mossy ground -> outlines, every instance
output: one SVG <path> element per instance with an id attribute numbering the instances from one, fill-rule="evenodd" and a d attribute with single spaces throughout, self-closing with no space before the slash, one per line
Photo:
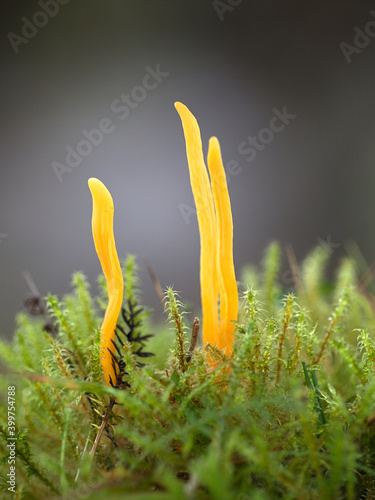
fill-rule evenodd
<path id="1" fill-rule="evenodd" d="M 183 298 L 170 289 L 165 292 L 166 315 L 171 325 L 153 326 L 148 314 L 141 310 L 135 260 L 130 256 L 123 266 L 125 283 L 124 306 L 129 318 L 131 306 L 138 310 L 135 328 L 137 335 L 155 334 L 144 342 L 153 357 L 140 357 L 139 344 L 125 340 L 119 346 L 125 365 L 125 389 L 108 388 L 103 382 L 99 356 L 99 329 L 106 304 L 105 286 L 101 277 L 101 297 L 92 298 L 86 278 L 80 272 L 73 276 L 72 293 L 60 300 L 52 295 L 47 298 L 48 311 L 55 327 L 46 332 L 44 319 L 19 313 L 13 342 L 0 342 L 0 354 L 4 368 L 0 377 L 0 454 L 2 462 L 0 485 L 2 498 L 15 497 L 8 489 L 8 386 L 15 386 L 16 426 L 16 498 L 23 499 L 175 499 L 245 500 L 298 499 L 375 499 L 375 320 L 373 296 L 361 279 L 357 263 L 348 257 L 340 264 L 334 283 L 326 287 L 324 271 L 329 255 L 318 246 L 293 273 L 294 292 L 284 290 L 278 279 L 280 268 L 280 247 L 273 243 L 268 249 L 261 270 L 247 269 L 241 284 L 241 305 L 233 356 L 227 357 L 214 348 L 208 347 L 209 356 L 218 363 L 215 369 L 208 365 L 206 352 L 198 345 L 189 360 L 190 334 L 194 316 L 184 311 Z M 119 324 L 126 331 L 128 324 L 120 317 Z"/>

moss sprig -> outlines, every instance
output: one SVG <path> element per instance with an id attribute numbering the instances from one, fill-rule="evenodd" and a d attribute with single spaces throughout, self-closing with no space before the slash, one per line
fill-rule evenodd
<path id="1" fill-rule="evenodd" d="M 190 328 L 187 324 L 184 303 L 172 288 L 166 291 L 166 306 L 173 337 L 164 326 L 154 328 L 162 340 L 152 344 L 165 353 L 170 349 L 171 357 L 159 356 L 156 365 L 147 344 L 154 341 L 134 276 L 134 260 L 122 269 L 130 283 L 118 323 L 114 351 L 118 365 L 123 362 L 123 384 L 115 388 L 104 385 L 99 358 L 99 326 L 101 314 L 95 309 L 96 300 L 82 275 L 76 275 L 71 295 L 60 298 L 48 299 L 58 334 L 44 330 L 44 319 L 22 313 L 18 318 L 16 335 L 10 344 L 1 340 L 0 349 L 4 369 L 0 379 L 1 394 L 5 394 L 9 385 L 16 386 L 17 422 L 19 442 L 17 491 L 31 498 L 81 497 L 88 500 L 100 493 L 109 497 L 114 494 L 189 499 L 193 496 L 199 500 L 220 499 L 223 491 L 229 500 L 236 500 L 246 494 L 250 499 L 297 498 L 331 498 L 355 500 L 368 497 L 374 490 L 375 444 L 375 332 L 371 303 L 361 289 L 353 287 L 355 267 L 344 261 L 336 276 L 344 287 L 339 294 L 336 283 L 329 289 L 317 287 L 318 297 L 308 304 L 308 294 L 300 297 L 298 291 L 282 293 L 276 276 L 272 286 L 274 303 L 267 305 L 264 301 L 269 291 L 244 286 L 241 311 L 236 326 L 234 353 L 228 356 L 214 346 L 206 346 L 216 366 L 209 365 L 200 339 L 190 353 Z M 0 425 L 6 434 L 6 399 L 1 397 Z M 0 454 L 6 466 L 7 451 L 4 433 L 0 443 Z M 260 271 L 256 282 L 260 283 L 265 271 Z M 6 483 L 2 481 L 0 487 L 6 495 Z"/>

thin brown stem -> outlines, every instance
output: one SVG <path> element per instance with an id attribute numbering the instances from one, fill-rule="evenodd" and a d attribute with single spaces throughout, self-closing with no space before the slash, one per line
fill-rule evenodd
<path id="1" fill-rule="evenodd" d="M 369 290 L 368 291 L 368 287 L 372 282 L 374 278 L 375 263 L 372 263 L 370 267 L 366 270 L 358 280 L 357 283 L 357 287 L 360 292 L 368 299 L 373 310 L 375 310 L 375 301 L 373 296 Z"/>
<path id="2" fill-rule="evenodd" d="M 280 336 L 278 352 L 277 364 L 277 368 L 276 383 L 280 381 L 281 372 L 282 354 L 284 344 L 291 317 L 293 304 L 293 297 L 294 296 L 290 295 L 286 303 L 283 324 L 283 328 L 282 332 Z"/>
<path id="3" fill-rule="evenodd" d="M 288 261 L 292 276 L 293 283 L 296 290 L 300 296 L 304 293 L 302 281 L 299 267 L 295 253 L 292 245 L 288 244 L 285 247 Z"/>
<path id="4" fill-rule="evenodd" d="M 336 325 L 338 317 L 334 317 L 331 323 L 327 332 L 324 340 L 319 353 L 314 363 L 317 364 L 318 364 L 322 357 L 329 339 L 331 336 L 333 330 Z"/>
<path id="5" fill-rule="evenodd" d="M 279 342 L 278 355 L 277 364 L 277 368 L 276 383 L 280 382 L 281 368 L 281 359 L 283 347 L 286 335 L 287 326 L 288 325 L 284 322 L 282 334 L 281 334 Z"/>
<path id="6" fill-rule="evenodd" d="M 200 322 L 198 317 L 195 317 L 193 323 L 191 338 L 191 340 L 187 356 L 186 357 L 186 362 L 189 363 L 192 357 L 197 341 L 199 332 Z"/>
<path id="7" fill-rule="evenodd" d="M 116 400 L 117 399 L 113 397 L 110 401 L 109 406 L 105 414 L 100 427 L 97 434 L 92 448 L 89 455 L 94 456 L 95 454 L 101 439 L 102 435 L 108 424 L 109 418 Z"/>
<path id="8" fill-rule="evenodd" d="M 160 282 L 157 277 L 152 267 L 149 262 L 145 258 L 144 260 L 145 264 L 153 284 L 156 292 L 159 298 L 162 304 L 164 300 L 164 296 L 162 288 Z"/>

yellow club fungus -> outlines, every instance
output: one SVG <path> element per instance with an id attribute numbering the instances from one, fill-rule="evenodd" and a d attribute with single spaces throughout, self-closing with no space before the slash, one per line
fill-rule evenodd
<path id="1" fill-rule="evenodd" d="M 220 276 L 220 325 L 219 329 L 220 333 L 217 342 L 217 346 L 222 349 L 226 349 L 231 352 L 234 340 L 234 334 L 235 324 L 232 322 L 237 320 L 238 310 L 238 291 L 236 282 L 234 265 L 233 260 L 233 225 L 230 201 L 227 185 L 225 172 L 221 156 L 219 141 L 216 137 L 212 137 L 209 142 L 208 156 L 207 161 L 210 174 L 217 222 L 217 250 L 218 268 Z"/>
<path id="2" fill-rule="evenodd" d="M 238 295 L 233 262 L 233 227 L 231 209 L 225 174 L 218 140 L 214 136 L 209 143 L 208 164 L 211 180 L 211 185 L 203 157 L 201 136 L 198 124 L 195 118 L 186 106 L 178 102 L 174 104 L 182 122 L 185 138 L 191 185 L 196 206 L 201 245 L 200 266 L 200 277 L 203 323 L 203 342 L 218 346 L 227 354 L 232 353 L 235 327 L 233 321 L 237 321 L 238 307 Z M 218 318 L 218 301 L 220 295 L 220 324 Z"/>
<path id="3" fill-rule="evenodd" d="M 113 343 L 115 335 L 115 329 L 117 320 L 121 309 L 123 297 L 123 277 L 116 249 L 113 228 L 114 206 L 112 196 L 104 184 L 99 180 L 95 178 L 89 178 L 88 183 L 92 196 L 93 203 L 92 222 L 92 229 L 94 242 L 97 254 L 99 258 L 107 284 L 108 296 L 108 303 L 103 322 L 101 326 L 101 342 L 100 347 L 101 363 L 107 385 L 112 386 L 116 386 L 117 373 L 118 367 L 112 355 L 115 349 Z"/>

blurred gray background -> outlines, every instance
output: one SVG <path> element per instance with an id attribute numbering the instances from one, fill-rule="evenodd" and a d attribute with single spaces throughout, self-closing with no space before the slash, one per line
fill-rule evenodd
<path id="1" fill-rule="evenodd" d="M 227 168 L 234 223 L 234 252 L 237 275 L 246 263 L 259 263 L 266 245 L 274 239 L 293 246 L 299 261 L 319 241 L 333 241 L 332 258 L 336 262 L 345 252 L 345 241 L 355 240 L 370 263 L 375 255 L 374 207 L 375 169 L 375 21 L 374 2 L 336 1 L 325 2 L 209 0 L 167 1 L 89 0 L 33 1 L 1 0 L 1 70 L 0 293 L 0 336 L 10 336 L 14 328 L 14 315 L 22 309 L 27 290 L 22 279 L 22 271 L 29 270 L 43 296 L 49 292 L 61 295 L 69 291 L 72 271 L 83 270 L 96 290 L 96 277 L 101 271 L 91 236 L 91 198 L 86 180 L 95 175 L 111 190 L 115 205 L 115 235 L 120 259 L 130 252 L 139 256 L 144 301 L 160 320 L 162 310 L 142 259 L 148 259 L 163 286 L 173 285 L 197 313 L 199 306 L 199 234 L 195 215 L 186 215 L 194 204 L 190 187 L 182 125 L 172 103 L 179 99 L 191 109 L 200 124 L 205 156 L 209 137 L 218 136 Z M 66 164 L 67 149 L 86 139 L 82 131 L 96 129 L 108 117 L 113 127 L 93 149 L 74 168 L 57 175 L 51 164 Z M 272 138 L 263 129 L 269 127 L 275 110 L 283 111 L 296 116 Z M 246 138 L 259 135 L 267 142 L 256 154 L 244 153 Z M 128 112 L 119 108 L 122 94 L 133 96 Z M 150 68 L 163 76 L 146 80 L 149 90 L 141 87 Z"/>

